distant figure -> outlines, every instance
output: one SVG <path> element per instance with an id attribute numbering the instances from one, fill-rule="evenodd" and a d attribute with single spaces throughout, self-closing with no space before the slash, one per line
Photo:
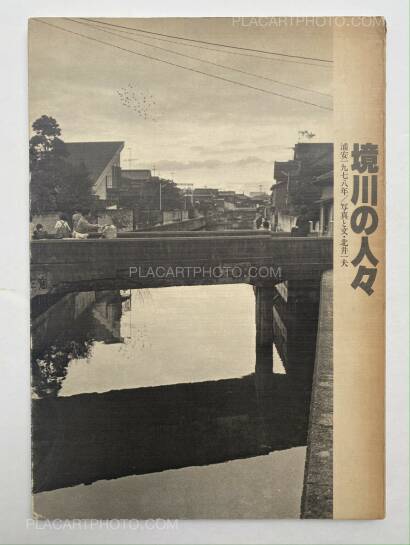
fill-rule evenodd
<path id="1" fill-rule="evenodd" d="M 83 215 L 82 213 L 77 213 L 72 216 L 73 222 L 73 238 L 78 239 L 87 239 L 89 234 L 89 233 L 99 231 L 99 224 L 90 224 L 86 218 L 88 216 L 88 212 Z"/>
<path id="2" fill-rule="evenodd" d="M 111 217 L 109 220 L 107 224 L 102 228 L 102 237 L 108 239 L 117 238 L 117 228 L 114 223 Z"/>
<path id="3" fill-rule="evenodd" d="M 70 238 L 71 236 L 71 229 L 64 214 L 60 214 L 59 216 L 59 220 L 56 222 L 55 226 L 56 238 L 62 239 L 65 238 Z"/>
<path id="4" fill-rule="evenodd" d="M 261 215 L 257 215 L 254 221 L 255 229 L 260 229 L 262 225 L 263 219 Z"/>
<path id="5" fill-rule="evenodd" d="M 269 231 L 270 231 L 270 225 L 269 221 L 265 219 L 262 224 L 262 230 Z"/>
<path id="6" fill-rule="evenodd" d="M 40 224 L 37 224 L 33 232 L 32 238 L 36 240 L 40 239 L 44 239 L 48 238 L 48 234 L 46 230 L 45 232 L 43 225 L 39 223 Z"/>
<path id="7" fill-rule="evenodd" d="M 300 237 L 305 237 L 309 235 L 310 229 L 310 215 L 307 206 L 303 205 L 301 208 L 301 212 L 296 221 L 296 230 L 292 230 L 292 235 Z"/>

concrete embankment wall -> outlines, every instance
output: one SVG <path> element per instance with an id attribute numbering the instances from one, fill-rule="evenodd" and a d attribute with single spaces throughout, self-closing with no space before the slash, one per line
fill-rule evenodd
<path id="1" fill-rule="evenodd" d="M 322 274 L 315 366 L 313 376 L 308 435 L 308 443 L 306 459 L 303 492 L 301 507 L 301 518 L 333 518 L 333 512 L 333 271 L 327 271 Z"/>
<path id="2" fill-rule="evenodd" d="M 176 222 L 184 221 L 189 219 L 188 216 L 188 210 L 171 210 L 169 211 L 163 211 L 163 223 L 166 224 Z"/>
<path id="3" fill-rule="evenodd" d="M 134 215 L 133 210 L 128 208 L 123 208 L 116 210 L 109 210 L 98 212 L 96 215 L 96 222 L 101 226 L 111 223 L 111 219 L 117 227 L 118 231 L 128 231 L 133 229 Z"/>
<path id="4" fill-rule="evenodd" d="M 198 230 L 204 228 L 206 225 L 206 221 L 205 217 L 201 217 L 184 220 L 179 222 L 171 223 L 164 224 L 153 227 L 149 229 L 143 229 L 149 231 L 181 231 Z"/>

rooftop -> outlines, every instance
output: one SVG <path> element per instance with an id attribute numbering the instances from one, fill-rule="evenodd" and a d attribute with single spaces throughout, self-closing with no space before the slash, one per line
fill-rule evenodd
<path id="1" fill-rule="evenodd" d="M 106 141 L 102 142 L 73 142 L 65 143 L 66 149 L 69 155 L 66 158 L 71 164 L 78 165 L 83 163 L 89 172 L 94 183 L 95 183 L 109 162 L 117 152 L 122 150 L 124 146 L 124 142 L 120 141 Z"/>
<path id="2" fill-rule="evenodd" d="M 295 146 L 294 159 L 301 162 L 301 168 L 302 174 L 313 175 L 320 175 L 333 169 L 333 143 L 297 143 Z"/>

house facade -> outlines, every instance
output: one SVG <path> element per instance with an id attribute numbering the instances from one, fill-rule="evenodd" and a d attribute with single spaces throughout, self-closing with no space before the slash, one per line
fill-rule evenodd
<path id="1" fill-rule="evenodd" d="M 317 202 L 319 209 L 319 219 L 315 228 L 315 229 L 320 236 L 333 236 L 334 208 L 334 200 L 333 196 L 334 182 L 334 172 L 332 170 L 314 179 L 314 183 L 320 188 L 320 197 Z"/>
<path id="2" fill-rule="evenodd" d="M 275 182 L 271 189 L 272 216 L 271 220 L 274 231 L 291 233 L 296 224 L 297 218 L 303 206 L 307 207 L 311 220 L 310 230 L 312 234 L 322 236 L 331 236 L 333 232 L 333 143 L 299 143 L 295 145 L 293 159 L 288 161 L 275 161 L 274 166 L 274 178 Z"/>
<path id="3" fill-rule="evenodd" d="M 290 198 L 291 185 L 297 178 L 300 172 L 301 167 L 300 162 L 293 160 L 287 161 L 275 161 L 274 166 L 274 177 L 275 183 L 271 189 L 271 197 L 272 211 L 271 222 L 273 231 L 280 232 L 291 232 L 293 227 L 296 225 L 297 215 L 291 205 Z"/>
<path id="4" fill-rule="evenodd" d="M 109 191 L 119 186 L 121 174 L 120 161 L 121 152 L 124 147 L 124 142 L 120 141 L 109 142 L 105 141 L 103 142 L 69 142 L 65 144 L 68 153 L 66 160 L 70 163 L 76 166 L 84 165 L 86 168 L 93 182 L 93 192 L 96 197 L 103 201 L 107 201 Z"/>

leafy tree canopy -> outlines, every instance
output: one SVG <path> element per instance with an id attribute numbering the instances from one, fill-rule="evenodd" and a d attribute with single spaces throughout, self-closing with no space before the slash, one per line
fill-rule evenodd
<path id="1" fill-rule="evenodd" d="M 301 213 L 302 207 L 306 207 L 309 214 L 313 217 L 317 216 L 317 208 L 316 201 L 320 198 L 321 192 L 317 186 L 310 181 L 298 180 L 290 184 L 289 195 L 289 202 L 292 212 L 297 215 Z"/>
<path id="2" fill-rule="evenodd" d="M 68 155 L 64 141 L 60 138 L 61 134 L 61 129 L 57 121 L 51 116 L 43 115 L 33 122 L 32 127 L 34 134 L 30 139 L 29 145 L 30 157 L 30 182 L 31 214 L 38 214 L 43 212 L 56 211 L 71 213 L 76 209 L 90 206 L 93 199 L 92 192 L 92 183 L 85 165 L 73 166 L 66 159 Z"/>
<path id="3" fill-rule="evenodd" d="M 175 210 L 183 208 L 183 199 L 181 190 L 177 186 L 172 180 L 161 179 L 162 205 L 162 210 Z"/>

